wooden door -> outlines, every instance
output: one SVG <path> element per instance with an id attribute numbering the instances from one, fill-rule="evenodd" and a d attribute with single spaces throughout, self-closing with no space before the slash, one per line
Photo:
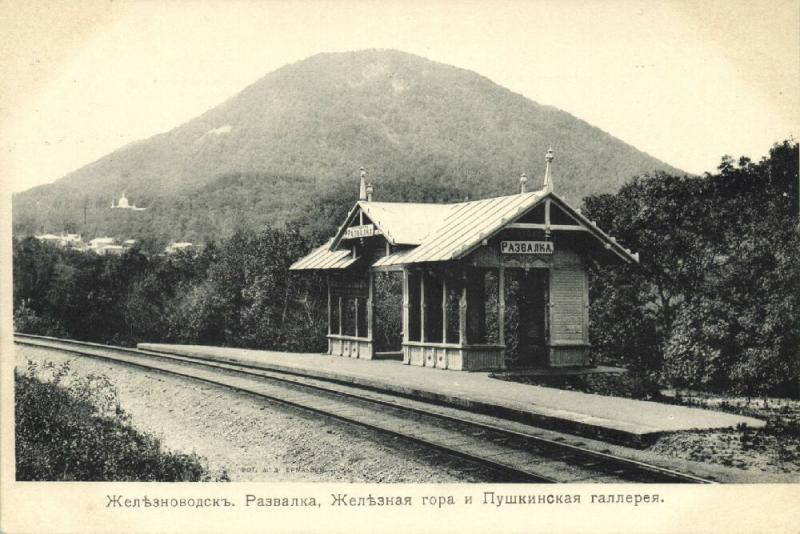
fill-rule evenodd
<path id="1" fill-rule="evenodd" d="M 549 269 L 530 269 L 522 272 L 520 279 L 517 300 L 519 319 L 518 324 L 519 362 L 522 367 L 540 367 L 548 365 L 547 350 L 548 326 L 547 299 Z"/>

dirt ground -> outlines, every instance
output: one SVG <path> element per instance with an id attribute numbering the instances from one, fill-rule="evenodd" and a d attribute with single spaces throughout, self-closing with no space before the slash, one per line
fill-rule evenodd
<path id="1" fill-rule="evenodd" d="M 753 399 L 712 395 L 695 394 L 674 396 L 673 401 L 681 404 L 731 412 L 767 420 L 767 427 L 758 430 L 734 429 L 670 435 L 659 439 L 652 447 L 653 452 L 695 461 L 710 462 L 741 469 L 780 474 L 797 474 L 800 482 L 800 400 L 769 398 Z"/>
<path id="2" fill-rule="evenodd" d="M 131 415 L 131 423 L 139 430 L 155 434 L 165 448 L 188 453 L 193 451 L 205 458 L 208 469 L 214 478 L 227 474 L 231 481 L 380 482 L 431 482 L 435 483 L 491 481 L 491 474 L 480 468 L 468 469 L 451 458 L 369 430 L 223 389 L 161 374 L 144 372 L 122 365 L 67 355 L 44 349 L 16 346 L 16 366 L 23 371 L 29 359 L 39 362 L 50 361 L 57 365 L 67 360 L 77 376 L 93 373 L 106 374 L 116 386 L 121 407 Z"/>
<path id="3" fill-rule="evenodd" d="M 772 398 L 753 399 L 688 392 L 677 395 L 675 391 L 660 389 L 657 384 L 639 381 L 626 374 L 605 374 L 570 376 L 530 376 L 520 373 L 498 373 L 494 378 L 535 385 L 612 396 L 618 396 L 724 411 L 767 420 L 767 427 L 757 430 L 750 430 L 735 428 L 719 430 L 675 433 L 667 435 L 657 440 L 647 451 L 657 455 L 730 467 L 746 471 L 781 476 L 780 481 L 786 475 L 796 475 L 800 483 L 800 400 Z"/>

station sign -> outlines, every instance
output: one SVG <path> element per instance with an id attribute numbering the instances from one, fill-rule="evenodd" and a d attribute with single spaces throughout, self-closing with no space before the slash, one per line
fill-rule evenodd
<path id="1" fill-rule="evenodd" d="M 348 227 L 345 232 L 342 239 L 350 239 L 368 237 L 375 235 L 375 228 L 373 224 L 364 225 Z"/>
<path id="2" fill-rule="evenodd" d="M 552 241 L 501 241 L 500 246 L 500 252 L 503 254 L 553 254 L 554 247 Z"/>

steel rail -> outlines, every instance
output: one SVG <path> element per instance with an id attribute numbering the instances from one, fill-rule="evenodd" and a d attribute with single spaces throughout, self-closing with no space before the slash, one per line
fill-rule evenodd
<path id="1" fill-rule="evenodd" d="M 564 478 L 539 472 L 544 463 L 522 469 L 519 465 L 473 451 L 465 451 L 465 447 L 452 446 L 436 440 L 435 431 L 433 437 L 422 437 L 406 430 L 394 430 L 363 417 L 342 414 L 328 408 L 313 407 L 307 402 L 293 401 L 283 397 L 236 386 L 228 382 L 153 365 L 151 360 L 161 360 L 187 367 L 203 367 L 217 372 L 222 371 L 307 391 L 369 405 L 383 407 L 381 417 L 387 417 L 386 408 L 433 420 L 428 426 L 433 430 L 436 421 L 464 427 L 460 433 L 466 436 L 475 432 L 495 435 L 494 443 L 498 440 L 514 441 L 520 444 L 510 448 L 545 461 L 565 463 L 579 469 L 590 469 L 595 473 L 583 478 L 566 477 L 569 481 L 582 482 L 612 478 L 614 482 L 714 483 L 708 479 L 624 457 L 546 438 L 503 426 L 504 421 L 493 417 L 466 413 L 456 408 L 446 408 L 381 392 L 369 392 L 360 387 L 296 373 L 289 373 L 240 362 L 232 363 L 192 356 L 179 355 L 56 338 L 15 333 L 15 343 L 57 350 L 105 360 L 187 378 L 246 393 L 399 437 L 490 468 L 507 475 L 512 479 L 536 482 L 564 482 Z M 144 359 L 139 361 L 90 352 L 88 350 L 115 352 Z M 417 428 L 417 434 L 425 433 Z"/>

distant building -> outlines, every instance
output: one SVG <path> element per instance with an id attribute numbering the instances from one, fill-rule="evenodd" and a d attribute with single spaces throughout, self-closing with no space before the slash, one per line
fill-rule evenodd
<path id="1" fill-rule="evenodd" d="M 137 240 L 133 239 L 128 239 L 123 242 L 123 246 L 127 248 L 129 248 L 133 246 L 137 243 Z"/>
<path id="2" fill-rule="evenodd" d="M 68 245 L 69 244 L 73 245 L 82 243 L 82 236 L 79 234 L 72 234 L 68 233 L 64 238 L 64 239 Z"/>
<path id="3" fill-rule="evenodd" d="M 126 249 L 125 247 L 118 245 L 109 245 L 99 248 L 96 252 L 101 255 L 121 255 Z"/>
<path id="4" fill-rule="evenodd" d="M 106 254 L 105 248 L 106 249 L 110 247 L 115 247 L 114 242 L 114 238 L 108 237 L 100 237 L 92 239 L 89 243 L 88 250 L 89 250 L 101 255 Z M 118 247 L 121 249 L 123 247 Z"/>
<path id="5" fill-rule="evenodd" d="M 198 248 L 190 242 L 178 242 L 176 243 L 172 243 L 165 248 L 165 253 L 170 254 L 176 253 L 182 251 L 193 250 Z"/>
<path id="6" fill-rule="evenodd" d="M 112 245 L 115 240 L 111 237 L 98 237 L 91 240 L 90 239 L 89 246 L 94 247 Z"/>
<path id="7" fill-rule="evenodd" d="M 55 244 L 59 244 L 61 238 L 57 235 L 51 234 L 42 234 L 44 235 L 35 236 L 36 239 L 42 242 L 46 242 Z"/>
<path id="8" fill-rule="evenodd" d="M 113 209 L 127 209 L 135 211 L 143 211 L 147 208 L 141 208 L 129 203 L 129 201 L 126 196 L 124 191 L 116 205 L 112 198 L 111 207 Z"/>
<path id="9" fill-rule="evenodd" d="M 82 245 L 82 238 L 80 234 L 74 234 L 68 233 L 64 235 L 63 231 L 60 235 L 50 234 L 35 236 L 40 242 L 46 242 L 59 245 L 60 246 L 65 247 L 69 246 L 73 248 L 80 248 Z"/>

